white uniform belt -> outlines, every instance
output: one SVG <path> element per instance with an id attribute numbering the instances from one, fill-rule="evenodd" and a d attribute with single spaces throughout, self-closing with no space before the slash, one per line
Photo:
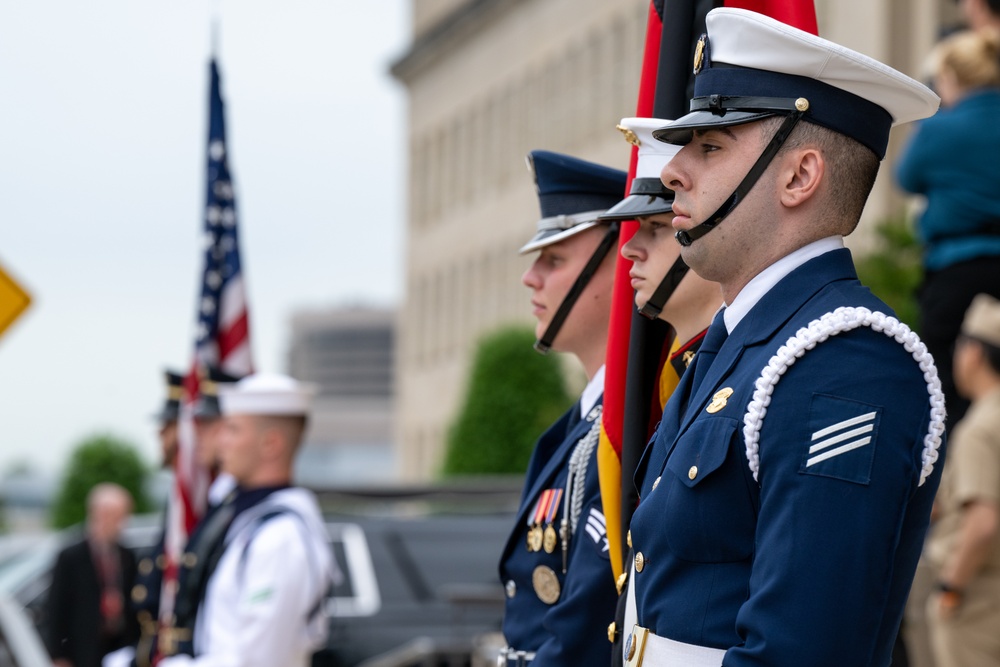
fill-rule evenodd
<path id="1" fill-rule="evenodd" d="M 726 650 L 717 649 L 689 644 L 658 636 L 638 626 L 634 626 L 631 633 L 631 641 L 638 642 L 632 658 L 625 661 L 626 667 L 721 667 Z M 626 656 L 630 653 L 629 638 L 625 638 Z"/>
<path id="2" fill-rule="evenodd" d="M 721 667 L 726 650 L 693 645 L 658 636 L 636 624 L 637 610 L 635 599 L 635 571 L 633 562 L 630 573 L 625 618 L 625 627 L 629 632 L 623 643 L 624 661 L 626 667 Z M 634 650 L 631 644 L 635 644 Z"/>

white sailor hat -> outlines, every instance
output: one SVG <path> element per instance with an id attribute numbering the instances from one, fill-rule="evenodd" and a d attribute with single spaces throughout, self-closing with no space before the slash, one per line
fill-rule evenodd
<path id="1" fill-rule="evenodd" d="M 702 38 L 695 53 L 695 84 L 690 113 L 655 133 L 657 139 L 677 144 L 689 143 L 693 130 L 749 123 L 769 116 L 786 115 L 805 110 L 803 119 L 853 138 L 872 150 L 880 159 L 884 158 L 890 127 L 934 115 L 940 103 L 940 98 L 924 85 L 872 58 L 757 13 L 737 8 L 717 8 L 709 12 L 706 19 L 707 36 Z"/>
<path id="2" fill-rule="evenodd" d="M 535 150 L 528 153 L 527 162 L 535 181 L 542 218 L 537 224 L 536 233 L 530 241 L 519 249 L 519 253 L 524 254 L 551 245 L 599 224 L 597 217 L 619 201 L 625 190 L 627 176 L 626 172 L 582 160 L 571 156 L 542 150 Z"/>
<path id="3" fill-rule="evenodd" d="M 984 292 L 975 296 L 966 312 L 961 328 L 962 334 L 994 347 L 1000 348 L 1000 301 Z"/>
<path id="4" fill-rule="evenodd" d="M 288 376 L 278 374 L 259 373 L 250 375 L 235 383 L 219 386 L 219 398 L 222 415 L 242 414 L 284 416 L 308 416 L 312 399 L 316 391 L 315 386 L 302 383 Z"/>
<path id="5" fill-rule="evenodd" d="M 672 121 L 654 118 L 623 118 L 617 127 L 623 134 L 626 140 L 638 149 L 636 173 L 631 183 L 629 195 L 606 212 L 598 216 L 598 220 L 607 221 L 631 220 L 640 217 L 672 212 L 674 192 L 664 186 L 660 179 L 660 174 L 663 168 L 680 150 L 681 146 L 654 140 L 653 132 L 669 125 Z"/>

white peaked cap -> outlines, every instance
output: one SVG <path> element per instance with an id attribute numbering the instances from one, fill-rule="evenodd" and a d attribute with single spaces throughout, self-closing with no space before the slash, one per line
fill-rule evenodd
<path id="1" fill-rule="evenodd" d="M 222 415 L 240 414 L 286 416 L 307 416 L 316 390 L 314 385 L 301 383 L 289 376 L 279 374 L 257 373 L 248 376 L 235 383 L 219 386 L 219 398 Z"/>
<path id="2" fill-rule="evenodd" d="M 852 137 L 872 149 L 881 160 L 884 155 L 890 127 L 931 116 L 939 108 L 940 98 L 923 84 L 870 57 L 758 13 L 736 8 L 715 8 L 706 15 L 707 41 L 696 50 L 694 67 L 697 73 L 691 113 L 677 120 L 674 125 L 654 134 L 659 140 L 685 144 L 692 130 L 745 123 L 781 113 L 774 105 L 783 99 L 808 103 L 803 119 Z"/>
<path id="3" fill-rule="evenodd" d="M 638 151 L 635 178 L 652 178 L 659 179 L 662 169 L 683 147 L 655 140 L 653 132 L 670 125 L 673 121 L 654 118 L 622 118 L 619 127 L 630 143 L 636 140 Z"/>

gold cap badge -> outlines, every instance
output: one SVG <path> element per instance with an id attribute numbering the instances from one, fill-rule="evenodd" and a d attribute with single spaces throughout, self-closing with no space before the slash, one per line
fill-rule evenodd
<path id="1" fill-rule="evenodd" d="M 700 73 L 704 65 L 705 51 L 708 41 L 707 34 L 702 34 L 697 43 L 695 50 L 693 64 L 693 73 L 696 75 Z"/>

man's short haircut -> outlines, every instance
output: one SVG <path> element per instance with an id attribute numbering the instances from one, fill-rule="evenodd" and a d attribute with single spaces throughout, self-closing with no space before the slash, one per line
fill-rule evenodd
<path id="1" fill-rule="evenodd" d="M 307 417 L 303 415 L 298 416 L 294 415 L 256 415 L 261 429 L 273 428 L 279 430 L 290 444 L 290 452 L 296 452 L 301 443 L 308 421 Z"/>
<path id="2" fill-rule="evenodd" d="M 828 216 L 821 222 L 830 235 L 836 234 L 847 236 L 856 229 L 865 205 L 874 185 L 879 170 L 880 162 L 874 152 L 856 140 L 808 121 L 798 123 L 779 153 L 810 146 L 818 148 L 826 160 L 826 181 L 831 184 L 831 196 L 828 208 Z M 762 120 L 762 139 L 766 143 L 774 134 L 785 118 L 778 116 Z"/>

